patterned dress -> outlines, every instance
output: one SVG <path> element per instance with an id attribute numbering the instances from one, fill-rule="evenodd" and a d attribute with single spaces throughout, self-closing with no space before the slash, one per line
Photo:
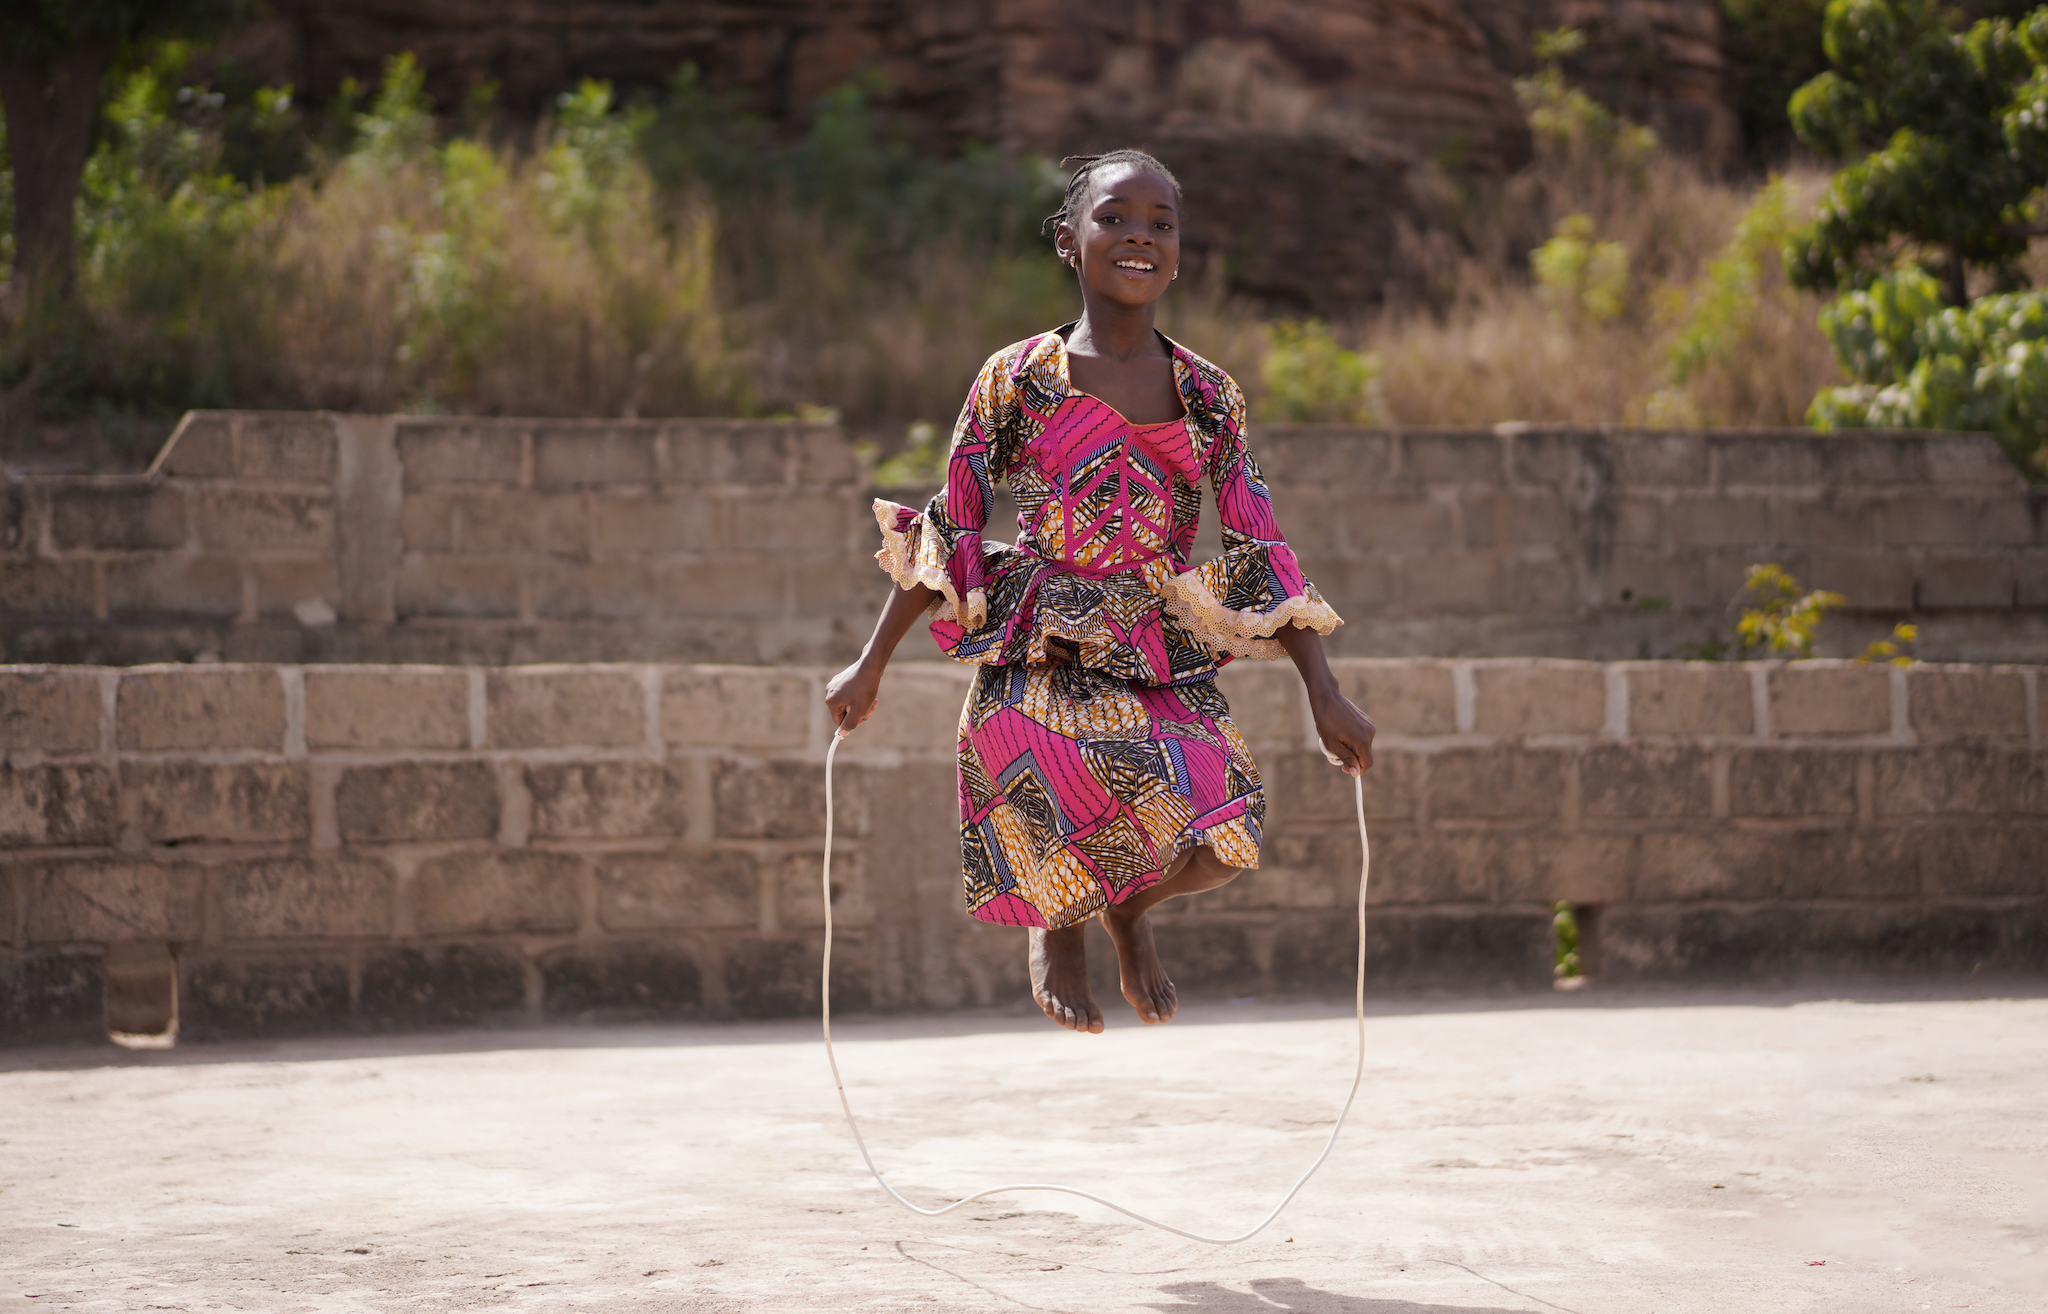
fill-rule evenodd
<path id="1" fill-rule="evenodd" d="M 1275 522 L 1267 489 L 1244 440 L 1243 394 L 1223 370 L 1168 341 L 1184 418 L 1141 426 L 1071 384 L 1064 339 L 1072 325 L 998 351 L 983 367 L 954 432 L 945 487 L 923 510 L 875 501 L 884 544 L 877 558 L 900 587 L 923 583 L 938 592 L 929 627 L 944 653 L 982 668 L 960 716 L 958 748 L 961 834 L 967 907 L 981 921 L 1059 929 L 1152 885 L 1182 850 L 1206 844 L 1229 866 L 1256 868 L 1264 806 L 1260 776 L 1213 677 L 1233 657 L 1279 658 L 1278 629 L 1292 623 L 1326 634 L 1343 622 L 1302 575 Z M 1214 490 L 1222 525 L 1222 557 L 1190 570 L 1205 478 Z M 995 480 L 1008 481 L 1020 510 L 1015 546 L 982 540 Z"/>

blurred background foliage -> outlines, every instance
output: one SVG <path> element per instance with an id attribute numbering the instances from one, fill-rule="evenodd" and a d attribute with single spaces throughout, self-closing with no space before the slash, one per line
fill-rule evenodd
<path id="1" fill-rule="evenodd" d="M 36 317 L 11 300 L 0 362 L 10 434 L 86 424 L 145 455 L 185 407 L 228 406 L 541 415 L 836 414 L 906 475 L 930 465 L 979 362 L 997 346 L 1073 317 L 1079 301 L 1037 226 L 1058 203 L 1061 177 L 1050 162 L 975 148 L 943 158 L 918 151 L 875 76 L 834 88 L 795 137 L 714 94 L 685 66 L 662 95 L 624 103 L 601 81 L 566 89 L 538 125 L 496 113 L 487 84 L 459 105 L 431 105 L 408 57 L 322 107 L 248 81 L 189 40 L 133 41 L 108 67 L 76 212 L 79 275 L 72 314 Z M 1575 32 L 1543 33 L 1537 70 L 1518 85 L 1535 157 L 1519 174 L 1490 180 L 1424 166 L 1400 237 L 1403 277 L 1380 302 L 1307 323 L 1232 294 L 1222 271 L 1169 297 L 1161 327 L 1233 371 L 1269 420 L 1483 425 L 1505 420 L 1737 425 L 1927 425 L 1991 429 L 2038 478 L 2048 405 L 2048 315 L 2035 300 L 2037 193 L 2048 163 L 2048 8 L 1890 0 L 1720 0 L 1754 174 L 1711 177 L 1569 81 Z M 1979 231 L 1939 180 L 1966 176 L 1999 192 Z M 0 162 L 0 232 L 11 233 L 11 175 Z M 1938 97 L 1904 94 L 1928 76 L 1945 79 Z"/>

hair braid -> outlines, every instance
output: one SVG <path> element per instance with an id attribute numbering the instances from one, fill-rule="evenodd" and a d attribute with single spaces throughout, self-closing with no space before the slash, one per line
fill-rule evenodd
<path id="1" fill-rule="evenodd" d="M 1041 222 L 1041 235 L 1065 222 L 1071 223 L 1084 207 L 1094 173 L 1105 165 L 1128 164 L 1157 173 L 1169 183 L 1178 202 L 1182 199 L 1182 189 L 1175 175 L 1159 160 L 1147 153 L 1133 148 L 1120 148 L 1096 155 L 1066 156 L 1060 162 L 1061 167 L 1075 166 L 1067 182 L 1061 208 Z"/>

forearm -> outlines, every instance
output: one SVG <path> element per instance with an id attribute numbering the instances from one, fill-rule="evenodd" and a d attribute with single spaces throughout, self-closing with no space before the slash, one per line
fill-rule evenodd
<path id="1" fill-rule="evenodd" d="M 1281 627 L 1274 637 L 1288 654 L 1303 682 L 1313 708 L 1342 695 L 1328 663 L 1321 642 L 1321 634 L 1294 624 Z"/>
<path id="2" fill-rule="evenodd" d="M 863 651 L 859 664 L 878 674 L 886 667 L 896 647 L 939 594 L 924 584 L 915 584 L 907 588 L 892 588 L 889 598 Z"/>

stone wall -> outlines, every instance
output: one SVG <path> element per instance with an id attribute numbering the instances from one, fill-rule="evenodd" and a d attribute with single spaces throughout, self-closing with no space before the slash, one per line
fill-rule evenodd
<path id="1" fill-rule="evenodd" d="M 882 596 L 868 474 L 841 435 L 828 426 L 732 421 L 522 421 L 283 413 L 193 413 L 144 478 L 21 477 L 0 486 L 0 660 L 105 663 L 194 660 L 504 663 L 605 660 L 812 663 L 847 661 L 857 650 Z M 1921 623 L 1923 658 L 2041 662 L 2048 652 L 2048 490 L 2031 490 L 1985 435 L 1503 428 L 1399 431 L 1261 424 L 1252 435 L 1284 525 L 1309 572 L 1349 622 L 1331 641 L 1336 654 L 1662 658 L 1732 631 L 1731 601 L 1750 562 L 1780 561 L 1808 584 L 1848 594 L 1851 610 L 1824 629 L 1823 651 L 1851 656 L 1903 618 Z M 990 536 L 1011 538 L 1015 512 L 998 506 Z M 922 502 L 929 488 L 880 490 L 898 501 Z M 1213 506 L 1202 549 L 1214 551 Z M 916 639 L 905 656 L 936 656 Z"/>
<path id="2" fill-rule="evenodd" d="M 584 1017 L 790 1015 L 816 1005 L 824 724 L 820 669 L 637 665 L 494 668 L 221 665 L 140 668 L 0 667 L 0 1039 L 19 1042 L 161 1027 L 175 1007 L 183 1035 L 219 1037 Z M 1366 793 L 1375 846 L 1369 973 L 1375 988 L 1541 986 L 1549 971 L 1551 901 L 1581 904 L 1593 974 L 1608 981 L 1751 979 L 1815 973 L 2038 972 L 2048 961 L 2048 775 L 2040 668 L 1406 660 L 1338 662 L 1340 678 L 1383 729 Z M 951 735 L 970 672 L 949 663 L 900 665 L 888 676 L 880 714 L 841 751 L 836 879 L 838 1003 L 849 1010 L 1007 1005 L 1024 999 L 1022 935 L 960 913 Z M 1347 992 L 1357 855 L 1349 784 L 1312 748 L 1297 680 L 1284 665 L 1237 663 L 1222 676 L 1272 798 L 1264 868 L 1160 917 L 1162 950 L 1190 995 Z M 1098 991 L 1116 999 L 1098 938 Z"/>

